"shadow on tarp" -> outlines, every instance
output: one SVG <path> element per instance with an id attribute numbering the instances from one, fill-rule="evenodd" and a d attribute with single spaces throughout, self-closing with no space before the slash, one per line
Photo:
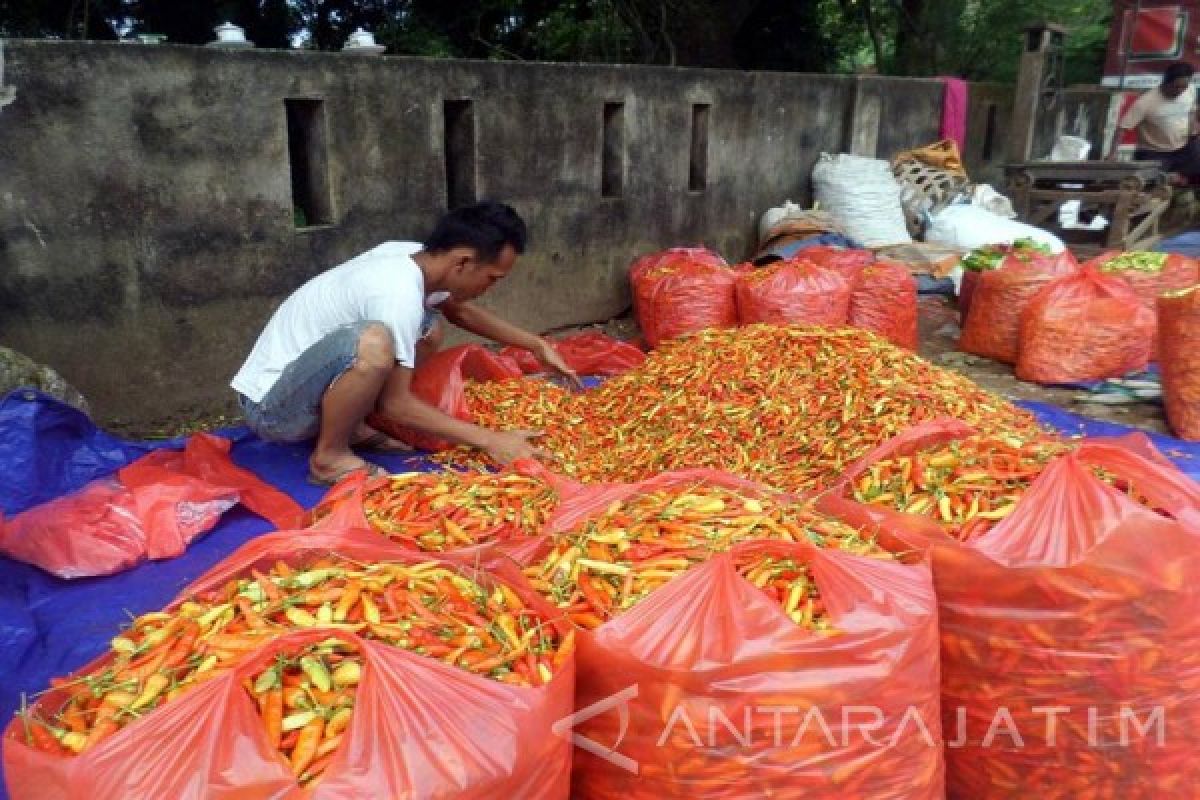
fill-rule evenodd
<path id="1" fill-rule="evenodd" d="M 1200 442 L 1188 442 L 1169 436 L 1111 422 L 1097 420 L 1077 414 L 1051 404 L 1034 401 L 1017 401 L 1017 405 L 1032 411 L 1039 421 L 1067 435 L 1083 435 L 1091 437 L 1107 437 L 1120 436 L 1132 433 L 1143 433 L 1151 439 L 1156 447 L 1182 471 L 1195 480 L 1200 480 Z"/>
<path id="2" fill-rule="evenodd" d="M 47 688 L 51 678 L 74 671 L 105 651 L 111 638 L 134 616 L 163 607 L 186 585 L 252 538 L 271 530 L 271 524 L 237 506 L 225 514 L 213 530 L 194 541 L 183 555 L 175 559 L 142 563 L 123 574 L 65 581 L 29 565 L 0 556 L 0 676 L 0 721 L 4 726 L 20 706 L 22 694 L 31 695 Z M 159 448 L 182 449 L 184 438 L 152 442 L 127 442 L 97 429 L 86 415 L 43 394 L 21 390 L 9 394 L 0 403 L 0 507 L 8 515 L 77 489 Z M 215 432 L 233 441 L 232 459 L 291 496 L 306 508 L 311 508 L 326 490 L 306 483 L 309 445 L 275 445 L 263 442 L 243 427 Z M 420 456 L 370 456 L 394 472 L 431 469 L 431 462 Z M 6 787 L 0 786 L 0 798 L 7 797 Z"/>

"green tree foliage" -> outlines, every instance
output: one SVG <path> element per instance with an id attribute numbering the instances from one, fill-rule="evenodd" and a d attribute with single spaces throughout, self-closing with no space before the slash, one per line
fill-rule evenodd
<path id="1" fill-rule="evenodd" d="M 127 31 L 165 34 L 171 42 L 201 44 L 213 39 L 213 27 L 224 21 L 236 22 L 259 47 L 303 46 L 323 50 L 339 49 L 356 27 L 369 28 L 391 53 L 446 57 L 652 64 L 822 72 L 874 71 L 905 75 L 957 75 L 975 80 L 1013 81 L 1017 67 L 1023 26 L 1042 20 L 1056 21 L 1068 26 L 1067 81 L 1088 83 L 1099 78 L 1112 12 L 1112 0 L 653 0 L 231 0 L 0 0 L 0 35 L 111 39 Z"/>

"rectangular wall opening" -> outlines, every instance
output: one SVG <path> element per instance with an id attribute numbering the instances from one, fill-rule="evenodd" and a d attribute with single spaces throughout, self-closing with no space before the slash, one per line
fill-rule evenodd
<path id="1" fill-rule="evenodd" d="M 601 185 L 601 196 L 608 198 L 622 197 L 623 193 L 625 172 L 625 141 L 624 102 L 605 103 L 603 113 Z"/>
<path id="2" fill-rule="evenodd" d="M 708 133 L 710 105 L 706 104 L 693 104 L 692 109 L 691 140 L 690 148 L 688 190 L 701 191 L 707 187 L 708 157 Z"/>
<path id="3" fill-rule="evenodd" d="M 996 104 L 989 104 L 987 108 L 987 112 L 983 145 L 982 159 L 986 162 L 992 160 L 994 146 L 997 110 Z"/>
<path id="4" fill-rule="evenodd" d="M 291 178 L 294 223 L 297 228 L 333 224 L 334 218 L 329 172 L 328 139 L 323 99 L 287 98 L 285 102 L 289 162 Z"/>
<path id="5" fill-rule="evenodd" d="M 451 209 L 476 202 L 477 195 L 476 176 L 476 133 L 472 101 L 465 99 L 445 101 L 443 106 L 444 124 L 444 152 L 447 207 Z"/>

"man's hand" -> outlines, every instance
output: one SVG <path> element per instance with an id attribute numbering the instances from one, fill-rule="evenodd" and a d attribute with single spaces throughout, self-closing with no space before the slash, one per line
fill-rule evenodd
<path id="1" fill-rule="evenodd" d="M 487 442 L 483 448 L 493 460 L 501 464 L 508 464 L 514 461 L 526 458 L 539 459 L 548 459 L 549 454 L 533 445 L 530 440 L 544 435 L 539 431 L 493 431 L 488 438 Z"/>
<path id="2" fill-rule="evenodd" d="M 577 373 L 568 366 L 559 354 L 547 340 L 541 338 L 539 347 L 531 350 L 540 363 L 553 373 L 565 379 L 573 389 L 582 389 L 583 385 Z"/>

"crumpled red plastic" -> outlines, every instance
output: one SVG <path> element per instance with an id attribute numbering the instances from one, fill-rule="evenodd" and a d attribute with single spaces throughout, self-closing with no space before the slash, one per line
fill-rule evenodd
<path id="1" fill-rule="evenodd" d="M 87 797 L 91 800 L 126 800 L 130 798 L 292 798 L 310 800 L 348 800 L 367 797 L 458 798 L 485 800 L 501 797 L 559 800 L 569 793 L 570 741 L 550 733 L 554 723 L 572 712 L 574 661 L 568 658 L 550 684 L 535 688 L 508 686 L 412 652 L 361 639 L 347 631 L 313 628 L 277 637 L 225 675 L 210 680 L 130 724 L 78 756 L 59 756 L 32 749 L 21 739 L 18 719 L 9 724 L 3 739 L 4 775 L 15 800 Z M 364 655 L 363 677 L 357 691 L 355 709 L 344 740 L 323 778 L 312 790 L 301 790 L 283 756 L 269 746 L 260 716 L 241 683 L 278 654 L 332 637 L 354 642 Z M 172 605 L 216 589 L 253 568 L 268 569 L 279 559 L 293 566 L 318 554 L 333 552 L 362 561 L 430 562 L 431 556 L 404 550 L 366 531 L 289 531 L 267 535 L 247 544 L 186 589 Z M 531 604 L 544 601 L 518 582 L 507 581 Z M 63 689 L 54 689 L 37 699 L 39 703 L 63 702 Z M 103 657 L 84 669 L 101 666 Z"/>
<path id="2" fill-rule="evenodd" d="M 575 752 L 573 796 L 591 800 L 655 798 L 825 798 L 847 800 L 942 798 L 943 762 L 938 707 L 938 633 L 929 565 L 906 565 L 817 548 L 806 542 L 748 542 L 689 570 L 635 606 L 590 632 L 578 632 L 575 734 L 583 740 Z M 735 558 L 771 554 L 807 560 L 840 635 L 822 639 L 795 626 L 779 606 L 735 572 Z M 586 486 L 564 500 L 545 528 L 549 533 L 570 530 L 624 497 L 672 486 L 718 485 L 754 495 L 764 490 L 757 484 L 719 471 L 699 469 L 663 474 L 642 483 Z M 856 732 L 855 723 L 877 724 L 876 741 L 895 744 L 877 747 Z M 529 552 L 512 556 L 523 564 L 537 556 Z M 821 717 L 804 720 L 811 707 Z"/>
<path id="3" fill-rule="evenodd" d="M 470 344 L 453 347 L 440 351 L 416 367 L 412 374 L 411 390 L 414 395 L 450 416 L 466 421 L 472 421 L 464 390 L 467 381 L 488 381 L 518 378 L 523 375 L 521 368 L 511 358 L 495 353 L 480 345 Z M 453 443 L 427 433 L 410 428 L 377 412 L 367 416 L 367 425 L 416 447 L 432 451 L 448 449 Z"/>
<path id="4" fill-rule="evenodd" d="M 1085 265 L 1081 270 L 1049 283 L 1032 300 L 1022 317 L 1019 352 L 1015 375 L 1022 380 L 1049 384 L 1081 382 L 1119 376 L 1146 368 L 1154 348 L 1155 314 L 1144 306 L 1132 289 L 1120 278 L 1104 275 Z"/>
<path id="5" fill-rule="evenodd" d="M 1169 424 L 1178 437 L 1192 441 L 1200 441 L 1200 288 L 1194 291 L 1175 297 L 1159 297 L 1158 302 L 1158 347 L 1164 403 Z"/>
<path id="6" fill-rule="evenodd" d="M 967 544 L 954 541 L 929 519 L 857 504 L 830 492 L 819 506 L 859 525 L 879 525 L 883 544 L 932 553 L 942 635 L 943 727 L 947 742 L 947 795 L 953 797 L 1118 797 L 1129 800 L 1189 796 L 1200 775 L 1194 754 L 1200 743 L 1200 613 L 1200 489 L 1177 470 L 1143 454 L 1150 445 L 1143 438 L 1132 440 L 1090 440 L 1046 466 L 1009 517 Z M 971 429 L 953 420 L 922 424 L 880 447 L 845 473 L 851 482 L 874 462 L 969 434 Z M 1149 510 L 1091 474 L 1096 465 L 1133 484 L 1160 513 Z M 1162 710 L 1162 739 L 1155 722 L 1143 736 L 1130 726 L 1153 719 Z M 1058 716 L 1051 737 L 1046 709 L 1070 708 Z M 1127 736 L 1121 746 L 1122 718 Z"/>
<path id="7" fill-rule="evenodd" d="M 183 451 L 161 450 L 148 454 L 109 477 L 94 481 L 79 490 L 0 521 L 0 553 L 27 562 L 65 579 L 112 574 L 129 568 L 146 559 L 159 560 L 180 556 L 195 538 L 212 529 L 225 511 L 239 503 L 282 528 L 299 523 L 304 511 L 289 497 L 233 463 L 229 456 L 230 440 L 200 432 L 189 437 Z"/>
<path id="8" fill-rule="evenodd" d="M 1006 256 L 997 269 L 982 273 L 974 290 L 969 310 L 958 345 L 960 350 L 1014 365 L 1019 355 L 1021 317 L 1036 295 L 1047 283 L 1078 270 L 1078 264 L 1068 250 L 1058 255 L 1024 254 L 1019 258 L 1012 255 Z"/>
<path id="9" fill-rule="evenodd" d="M 641 331 L 650 347 L 657 347 L 660 342 L 706 328 L 735 328 L 738 321 L 734 290 L 735 273 L 717 254 L 698 248 L 676 248 L 640 258 L 631 265 L 629 272 L 634 308 Z"/>
<path id="10" fill-rule="evenodd" d="M 622 374 L 640 365 L 645 359 L 645 353 L 636 346 L 595 331 L 589 331 L 552 341 L 552 345 L 568 366 L 581 376 L 611 377 Z M 500 355 L 514 360 L 524 373 L 531 374 L 543 372 L 545 368 L 530 351 L 515 347 L 507 347 L 500 350 Z"/>
<path id="11" fill-rule="evenodd" d="M 838 271 L 819 266 L 801 257 L 796 259 L 775 262 L 766 266 L 740 273 L 735 286 L 738 315 L 741 324 L 765 323 L 777 325 L 796 324 L 839 326 L 846 324 L 850 303 L 851 287 Z"/>
<path id="12" fill-rule="evenodd" d="M 908 267 L 900 263 L 880 260 L 863 269 L 858 285 L 851 294 L 848 318 L 848 325 L 876 332 L 895 345 L 916 351 L 919 343 L 918 328 L 918 286 Z"/>

